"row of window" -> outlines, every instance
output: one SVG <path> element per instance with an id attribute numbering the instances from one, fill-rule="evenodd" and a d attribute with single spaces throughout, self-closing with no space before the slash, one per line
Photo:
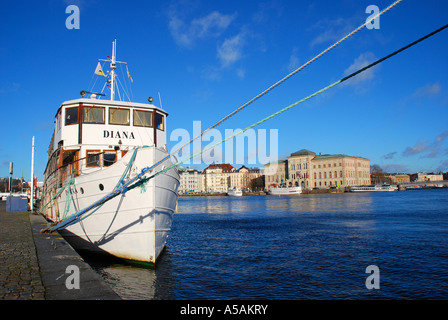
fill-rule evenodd
<path id="1" fill-rule="evenodd" d="M 90 124 L 105 124 L 105 107 L 92 107 L 84 106 L 83 113 L 82 122 Z M 130 109 L 122 108 L 115 108 L 109 107 L 109 124 L 116 125 L 130 125 Z M 133 110 L 133 125 L 140 127 L 153 127 L 153 111 Z M 78 113 L 78 107 L 70 107 L 65 109 L 65 125 L 79 124 Z M 164 117 L 162 114 L 156 113 L 155 120 L 155 125 L 157 129 L 164 130 Z M 58 126 L 59 130 L 61 126 L 61 122 L 60 118 L 61 114 L 60 111 L 57 117 Z"/>
<path id="2" fill-rule="evenodd" d="M 303 163 L 303 166 L 300 162 L 299 164 L 293 164 L 290 166 L 290 170 L 295 170 L 308 169 L 308 163 Z M 314 164 L 313 167 L 314 169 L 319 168 L 325 168 L 328 166 L 329 168 L 333 166 L 334 167 L 338 166 L 337 165 L 337 163 L 332 163 L 334 164 L 329 163 L 327 164 L 318 165 Z M 365 164 L 358 162 L 358 167 L 369 167 L 369 163 Z M 344 165 L 353 167 L 354 165 L 354 163 L 350 162 L 348 162 Z M 340 163 L 339 161 L 339 167 L 343 166 L 342 165 L 341 161 Z"/>
<path id="3" fill-rule="evenodd" d="M 297 174 L 291 174 L 291 179 L 307 179 L 309 178 L 308 173 L 309 172 L 301 173 L 298 172 Z M 317 179 L 317 177 L 320 179 L 327 179 L 327 172 L 320 172 L 318 173 L 314 172 L 314 179 Z M 361 178 L 367 178 L 371 175 L 367 172 L 363 172 L 362 171 L 358 172 L 358 177 Z M 332 179 L 333 178 L 338 178 L 338 172 L 334 170 L 334 175 L 330 170 L 328 173 L 328 178 Z M 356 172 L 351 171 L 347 171 L 347 177 L 356 177 Z M 339 177 L 343 177 L 343 171 L 340 171 L 339 176 Z"/>
<path id="4" fill-rule="evenodd" d="M 99 150 L 87 150 L 86 153 L 86 166 L 89 167 L 107 167 L 111 165 L 117 161 L 117 151 L 112 150 L 108 151 L 104 151 L 102 152 Z M 122 158 L 127 152 L 128 151 L 122 151 L 121 156 L 122 154 Z"/>

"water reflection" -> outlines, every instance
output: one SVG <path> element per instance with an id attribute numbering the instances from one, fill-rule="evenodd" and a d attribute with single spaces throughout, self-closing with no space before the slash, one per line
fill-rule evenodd
<path id="1" fill-rule="evenodd" d="M 123 262 L 119 260 L 107 259 L 101 257 L 88 255 L 83 255 L 83 257 L 91 266 L 109 285 L 123 300 L 172 300 L 174 295 L 174 290 L 178 284 L 175 275 L 171 274 L 173 267 L 171 261 L 171 255 L 168 248 L 162 254 L 158 262 L 156 270 L 137 266 Z"/>
<path id="2" fill-rule="evenodd" d="M 448 190 L 430 193 L 418 192 L 325 194 L 292 196 L 196 197 L 180 198 L 178 212 L 175 216 L 167 247 L 155 270 L 151 270 L 113 263 L 100 265 L 95 268 L 123 299 L 333 299 L 446 298 L 448 288 L 439 285 L 448 282 L 448 276 L 444 268 L 448 263 L 447 245 L 448 231 Z M 382 277 L 381 290 L 371 291 L 365 289 L 365 268 L 372 264 L 379 265 Z M 413 274 L 413 281 L 409 282 L 409 274 Z"/>
<path id="3" fill-rule="evenodd" d="M 309 213 L 320 213 L 339 212 L 343 211 L 356 213 L 369 212 L 372 210 L 372 193 L 358 194 L 343 193 L 345 194 L 322 194 L 316 195 L 312 194 L 296 196 L 284 196 L 280 197 L 276 196 L 271 196 L 263 197 L 264 199 L 265 208 L 277 213 L 281 212 L 306 214 Z"/>

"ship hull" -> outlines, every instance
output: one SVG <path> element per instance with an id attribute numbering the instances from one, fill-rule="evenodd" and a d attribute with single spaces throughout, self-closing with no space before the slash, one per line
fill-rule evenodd
<path id="1" fill-rule="evenodd" d="M 292 195 L 301 194 L 302 192 L 302 191 L 301 187 L 271 187 L 269 190 L 269 194 L 272 195 Z"/>
<path id="2" fill-rule="evenodd" d="M 230 196 L 236 197 L 240 197 L 244 194 L 242 194 L 242 190 L 235 189 L 231 189 L 227 191 L 227 195 Z"/>
<path id="3" fill-rule="evenodd" d="M 124 193 L 120 194 L 84 215 L 83 219 L 59 231 L 62 236 L 77 250 L 107 254 L 118 258 L 146 263 L 155 264 L 166 244 L 177 202 L 177 191 L 179 184 L 179 177 L 177 170 L 173 168 Z M 164 149 L 148 147 L 138 149 L 133 160 L 131 151 L 124 157 L 111 166 L 73 178 L 71 188 L 67 188 L 55 199 L 51 201 L 45 212 L 47 219 L 53 222 L 58 222 L 71 215 L 91 205 L 106 196 L 119 184 L 123 174 L 129 166 L 129 174 L 125 180 L 135 177 L 144 168 L 164 158 L 167 154 Z M 55 188 L 47 188 L 46 199 L 50 200 L 55 193 Z M 171 161 L 166 160 L 156 168 L 159 171 L 171 165 Z M 68 177 L 63 183 L 68 183 Z M 152 171 L 145 175 L 150 176 Z"/>

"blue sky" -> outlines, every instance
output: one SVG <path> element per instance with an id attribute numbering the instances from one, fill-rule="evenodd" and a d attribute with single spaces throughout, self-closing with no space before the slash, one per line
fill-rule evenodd
<path id="1" fill-rule="evenodd" d="M 112 40 L 117 37 L 117 60 L 127 61 L 133 78 L 132 91 L 134 102 L 146 102 L 148 96 L 153 96 L 157 105 L 159 91 L 164 109 L 168 112 L 168 134 L 178 128 L 193 131 L 193 121 L 201 121 L 203 129 L 211 125 L 328 47 L 364 22 L 369 15 L 365 12 L 368 5 L 377 5 L 381 11 L 394 1 L 375 0 L 301 1 L 272 0 L 260 1 L 249 0 L 99 1 L 1 1 L 0 6 L 0 27 L 2 35 L 0 43 L 0 102 L 2 125 L 2 138 L 0 144 L 0 177 L 8 177 L 9 161 L 14 162 L 14 177 L 30 178 L 32 135 L 36 139 L 35 174 L 41 181 L 46 163 L 46 153 L 51 137 L 56 110 L 63 101 L 79 98 L 79 90 L 88 90 L 98 59 L 110 56 Z M 302 148 L 319 153 L 344 153 L 365 157 L 391 172 L 448 171 L 448 29 L 391 59 L 348 83 L 337 87 L 261 125 L 259 129 L 278 129 L 280 159 Z M 225 129 L 242 128 L 326 86 L 366 63 L 374 61 L 448 23 L 448 2 L 440 0 L 405 0 L 380 18 L 380 29 L 369 30 L 365 28 L 219 127 L 223 135 Z M 64 12 L 71 3 L 80 8 L 80 29 L 67 29 L 65 23 L 69 15 Z M 169 148 L 178 142 L 170 141 Z"/>

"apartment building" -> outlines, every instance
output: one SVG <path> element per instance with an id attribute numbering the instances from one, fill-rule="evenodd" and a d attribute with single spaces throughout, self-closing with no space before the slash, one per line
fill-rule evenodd
<path id="1" fill-rule="evenodd" d="M 180 182 L 178 192 L 179 194 L 194 193 L 200 193 L 205 191 L 205 184 L 204 177 L 200 171 L 192 169 L 179 168 Z"/>
<path id="2" fill-rule="evenodd" d="M 230 186 L 230 174 L 236 170 L 234 167 L 229 164 L 212 164 L 203 170 L 205 185 L 205 192 L 214 193 L 222 193 L 227 192 Z"/>
<path id="3" fill-rule="evenodd" d="M 277 161 L 269 163 L 264 166 L 265 182 L 265 187 L 267 188 L 272 185 L 277 185 L 282 184 L 286 182 L 286 178 L 288 175 L 288 161 L 286 160 L 279 160 L 281 161 Z"/>
<path id="4" fill-rule="evenodd" d="M 230 174 L 230 188 L 235 188 L 246 191 L 250 191 L 263 190 L 264 186 L 263 171 L 258 168 L 248 168 L 243 165 L 242 167 L 235 171 Z"/>

